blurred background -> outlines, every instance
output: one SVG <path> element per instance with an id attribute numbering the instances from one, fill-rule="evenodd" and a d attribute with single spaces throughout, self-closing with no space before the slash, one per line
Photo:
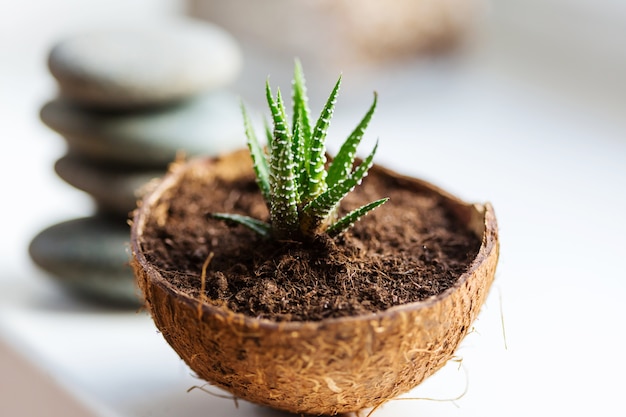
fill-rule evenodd
<path id="1" fill-rule="evenodd" d="M 0 247 L 0 416 L 279 416 L 283 414 L 241 402 L 237 409 L 232 401 L 187 388 L 200 384 L 159 335 L 147 313 L 136 306 L 110 306 L 76 294 L 32 261 L 28 248 L 35 236 L 53 224 L 91 215 L 98 206 L 88 194 L 65 182 L 55 172 L 55 162 L 67 153 L 67 140 L 40 120 L 41 106 L 58 96 L 59 88 L 47 65 L 48 54 L 56 43 L 92 29 L 165 23 L 175 18 L 209 22 L 233 36 L 241 57 L 225 89 L 262 112 L 265 80 L 288 91 L 295 56 L 301 58 L 307 78 L 311 107 L 315 113 L 322 105 L 339 73 L 344 81 L 328 143 L 331 153 L 369 107 L 373 91 L 379 92 L 379 105 L 362 149 L 380 138 L 377 162 L 404 173 L 424 178 L 468 201 L 493 203 L 502 235 L 501 257 L 494 287 L 475 327 L 457 352 L 463 365 L 452 363 L 406 397 L 454 400 L 467 389 L 466 395 L 454 401 L 392 400 L 373 415 L 380 416 L 438 415 L 471 416 L 569 414 L 620 415 L 621 394 L 626 368 L 620 358 L 626 343 L 619 329 L 623 327 L 626 274 L 621 264 L 626 248 L 626 47 L 626 2 L 615 0 L 387 0 L 264 0 L 26 0 L 0 3 L 0 134 L 5 151 L 0 166 L 3 230 Z M 231 140 L 245 142 L 237 124 Z"/>

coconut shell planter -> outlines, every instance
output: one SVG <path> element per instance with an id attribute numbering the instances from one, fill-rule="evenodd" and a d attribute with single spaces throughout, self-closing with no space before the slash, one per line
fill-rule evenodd
<path id="1" fill-rule="evenodd" d="M 132 264 L 147 307 L 163 337 L 199 377 L 247 401 L 295 413 L 334 415 L 378 406 L 418 385 L 450 359 L 475 320 L 485 300 L 494 277 L 498 256 L 498 230 L 491 204 L 468 204 L 424 181 L 402 175 L 371 163 L 375 150 L 362 161 L 354 159 L 354 151 L 373 112 L 376 102 L 332 161 L 316 156 L 319 129 L 323 140 L 339 82 L 315 125 L 309 122 L 301 71 L 296 63 L 292 128 L 286 129 L 285 108 L 279 93 L 275 100 L 266 86 L 275 131 L 268 133 L 268 148 L 262 148 L 255 138 L 244 110 L 249 149 L 221 156 L 174 163 L 159 185 L 140 202 L 131 225 Z M 327 168 L 319 183 L 323 188 L 312 193 L 299 180 L 317 170 L 307 168 L 315 159 Z M 284 227 L 285 207 L 291 207 L 297 222 L 289 233 Z M 328 201 L 325 218 L 314 210 Z M 292 145 L 303 138 L 304 148 Z"/>

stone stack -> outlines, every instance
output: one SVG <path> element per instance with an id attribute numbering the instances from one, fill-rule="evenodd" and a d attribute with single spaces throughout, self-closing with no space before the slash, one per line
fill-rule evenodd
<path id="1" fill-rule="evenodd" d="M 42 231 L 31 241 L 29 252 L 34 262 L 71 292 L 85 298 L 121 305 L 135 306 L 141 303 L 128 262 L 127 243 L 129 239 L 128 217 L 136 205 L 139 190 L 152 179 L 161 177 L 177 156 L 214 155 L 245 145 L 238 101 L 227 89 L 239 74 L 242 54 L 236 41 L 222 29 L 210 24 L 184 20 L 143 27 L 123 28 L 81 34 L 58 43 L 49 51 L 49 68 L 59 87 L 59 96 L 42 106 L 40 117 L 45 124 L 64 138 L 67 144 L 67 153 L 57 161 L 54 168 L 59 177 L 69 184 L 89 194 L 94 200 L 96 209 L 93 215 L 56 224 Z"/>

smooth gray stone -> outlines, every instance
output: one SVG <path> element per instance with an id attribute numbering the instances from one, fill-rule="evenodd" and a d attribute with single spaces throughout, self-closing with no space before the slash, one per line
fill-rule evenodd
<path id="1" fill-rule="evenodd" d="M 92 196 L 101 211 L 125 219 L 129 218 L 129 214 L 135 209 L 141 192 L 154 180 L 161 177 L 165 174 L 165 170 L 139 170 L 116 166 L 96 164 L 88 160 L 82 159 L 73 155 L 66 155 L 56 161 L 54 168 L 58 176 L 72 186 L 87 193 Z"/>
<path id="2" fill-rule="evenodd" d="M 57 43 L 51 50 L 48 57 L 49 70 L 58 82 L 62 95 L 86 106 L 110 109 L 133 109 L 170 103 L 206 91 L 227 86 L 238 77 L 242 64 L 242 56 L 240 46 L 232 36 L 222 28 L 207 22 L 180 19 L 149 24 L 135 24 L 131 27 L 117 27 L 77 34 Z"/>
<path id="3" fill-rule="evenodd" d="M 49 127 L 63 136 L 67 142 L 71 152 L 82 155 L 86 158 L 107 163 L 118 163 L 138 167 L 156 167 L 163 168 L 175 160 L 178 152 L 183 151 L 187 156 L 202 155 L 212 156 L 245 146 L 245 136 L 238 98 L 231 93 L 223 91 L 211 93 L 176 105 L 150 111 L 127 113 L 113 113 L 89 111 L 75 106 L 63 99 L 55 99 L 45 104 L 40 111 L 41 120 Z"/>
<path id="4" fill-rule="evenodd" d="M 29 252 L 33 261 L 51 276 L 68 291 L 86 299 L 122 306 L 135 307 L 142 303 L 129 262 L 129 255 L 127 251 L 130 233 L 129 228 L 125 223 L 98 217 L 87 217 L 67 221 L 52 226 L 40 232 L 30 243 Z"/>

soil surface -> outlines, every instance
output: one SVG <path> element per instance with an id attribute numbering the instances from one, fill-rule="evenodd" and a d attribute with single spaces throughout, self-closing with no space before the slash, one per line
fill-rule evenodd
<path id="1" fill-rule="evenodd" d="M 264 220 L 268 219 L 268 212 L 251 172 L 233 180 L 226 178 L 205 179 L 197 175 L 191 175 L 169 193 L 167 202 L 159 207 L 163 217 L 158 221 L 152 218 L 146 225 L 141 243 L 147 259 L 160 269 L 166 279 L 181 290 L 195 297 L 201 297 L 203 264 L 210 256 L 204 284 L 205 302 L 224 306 L 246 315 L 280 321 L 312 321 L 384 310 L 393 306 L 426 299 L 451 287 L 475 257 L 480 247 L 481 241 L 450 214 L 438 196 L 405 189 L 402 180 L 371 173 L 342 203 L 340 214 L 382 197 L 390 197 L 389 201 L 359 221 L 348 231 L 335 239 L 323 238 L 307 243 L 265 240 L 243 226 L 230 226 L 206 216 L 211 212 L 227 212 L 245 214 Z"/>

